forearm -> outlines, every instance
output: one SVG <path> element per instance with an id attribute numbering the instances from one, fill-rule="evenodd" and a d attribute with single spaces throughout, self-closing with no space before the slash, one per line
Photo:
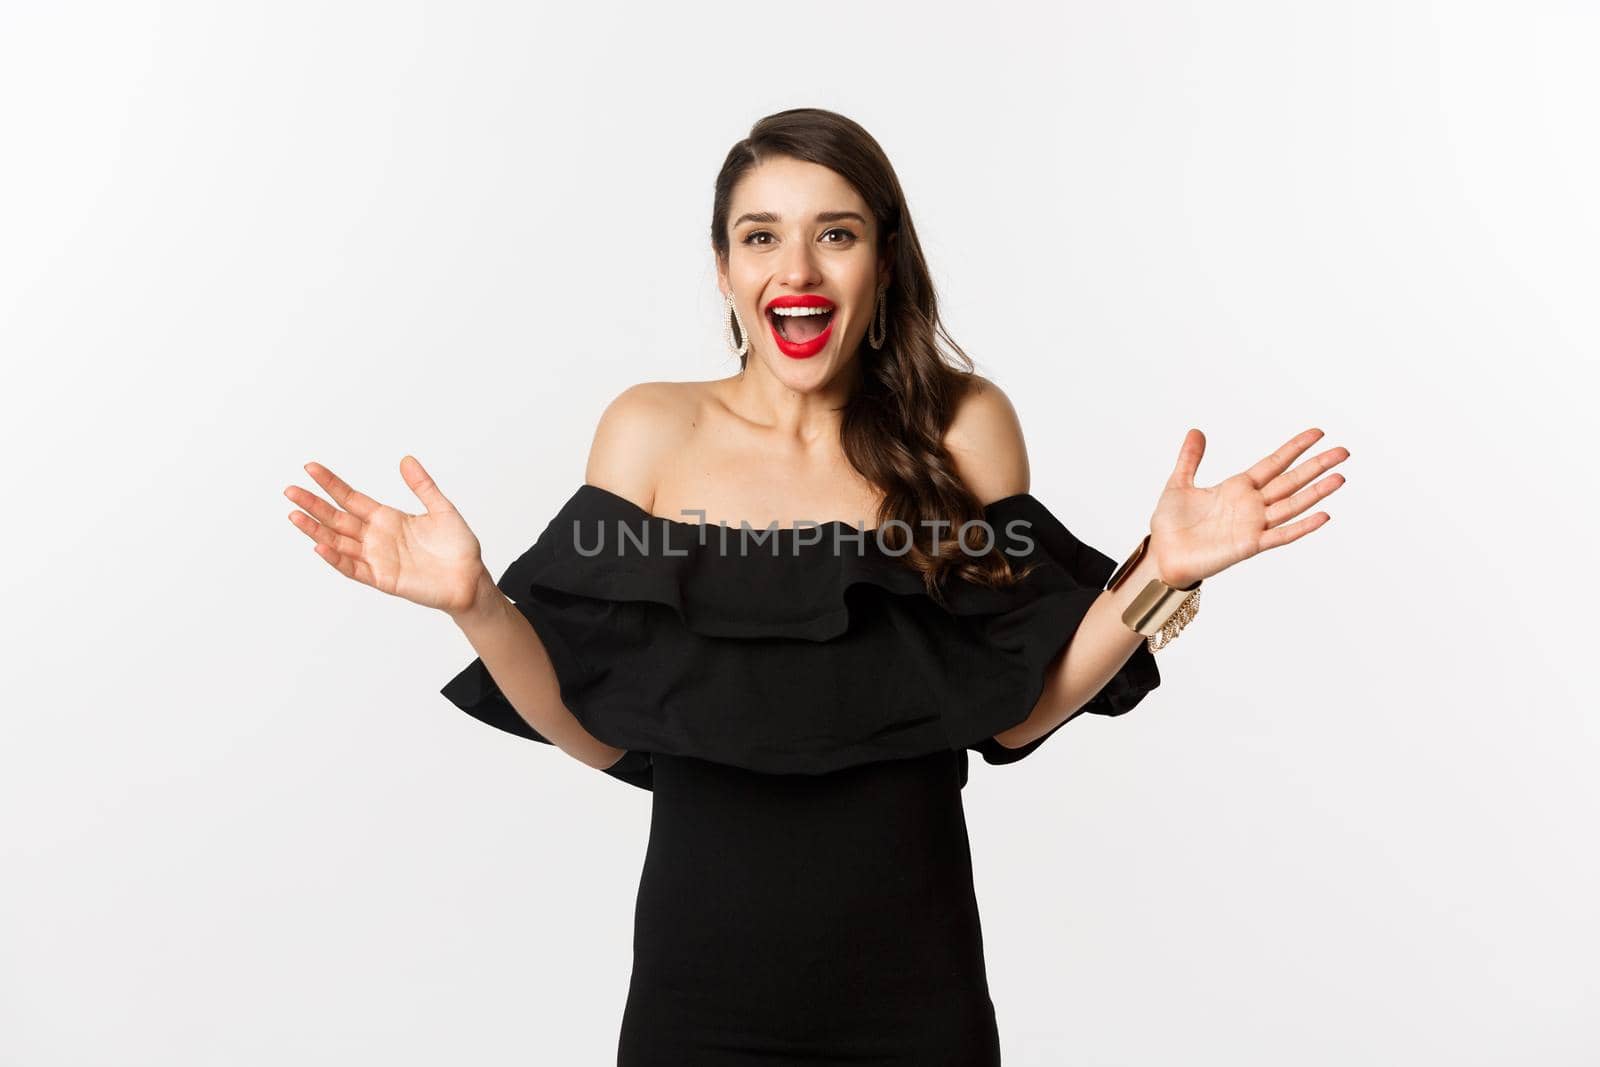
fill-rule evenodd
<path id="1" fill-rule="evenodd" d="M 537 732 L 566 753 L 599 770 L 618 760 L 625 750 L 601 742 L 588 732 L 562 702 L 558 677 L 547 652 L 530 622 L 499 590 L 486 570 L 480 577 L 472 607 L 452 617 L 513 709 Z"/>
<path id="2" fill-rule="evenodd" d="M 1103 591 L 1086 613 L 1069 643 L 1047 670 L 1045 687 L 1028 719 L 994 736 L 996 741 L 1008 748 L 1019 748 L 1051 731 L 1075 714 L 1106 686 L 1146 638 L 1128 627 L 1120 617 L 1151 579 L 1160 576 L 1152 554 L 1147 553 L 1116 591 Z"/>

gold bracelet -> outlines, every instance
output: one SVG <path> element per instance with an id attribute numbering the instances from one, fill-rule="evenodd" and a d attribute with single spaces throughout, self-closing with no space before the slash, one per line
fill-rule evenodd
<path id="1" fill-rule="evenodd" d="M 1198 613 L 1201 579 L 1182 589 L 1171 587 L 1158 578 L 1153 578 L 1123 612 L 1122 621 L 1131 629 L 1145 636 L 1151 653 L 1157 651 L 1173 640 L 1176 636 Z M 1106 588 L 1115 591 L 1147 553 L 1151 534 L 1146 534 L 1139 545 L 1110 578 Z"/>

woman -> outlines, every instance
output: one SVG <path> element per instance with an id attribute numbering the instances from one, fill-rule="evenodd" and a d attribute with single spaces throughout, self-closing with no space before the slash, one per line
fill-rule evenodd
<path id="1" fill-rule="evenodd" d="M 1246 471 L 1208 489 L 1192 484 L 1205 439 L 1190 429 L 1139 548 L 1112 583 L 1113 559 L 1076 539 L 1030 492 L 1027 454 L 1012 406 L 942 331 L 930 278 L 896 176 L 876 141 L 856 123 L 828 111 L 800 108 L 763 118 L 729 154 L 716 183 L 711 236 L 738 374 L 714 382 L 641 384 L 622 393 L 601 416 L 583 483 L 532 547 L 493 582 L 468 525 L 412 456 L 400 470 L 427 510 L 416 516 L 377 504 L 316 463 L 306 469 L 338 507 L 297 486 L 287 491 L 318 554 L 349 578 L 449 614 L 479 656 L 442 690 L 462 710 L 653 793 L 651 832 L 636 906 L 633 972 L 621 1030 L 618 1064 L 880 1063 L 971 1066 L 1000 1062 L 961 800 L 969 747 L 995 765 L 1022 759 L 1079 712 L 1122 714 L 1160 683 L 1152 652 L 1192 615 L 1199 581 L 1320 527 L 1327 513 L 1282 525 L 1343 484 L 1339 474 L 1308 484 L 1350 454 L 1336 447 L 1285 471 L 1322 433 L 1308 429 Z M 948 362 L 937 339 L 947 341 L 964 366 Z"/>

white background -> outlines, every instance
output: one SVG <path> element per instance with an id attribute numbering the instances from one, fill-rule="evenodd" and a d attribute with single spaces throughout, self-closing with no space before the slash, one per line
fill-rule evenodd
<path id="1" fill-rule="evenodd" d="M 418 511 L 396 468 L 414 452 L 469 519 L 497 576 L 576 489 L 599 411 L 630 383 L 728 376 L 708 236 L 712 180 L 725 152 L 763 114 L 793 106 L 832 107 L 871 129 L 897 165 L 955 337 L 1016 402 L 1029 439 L 1036 495 L 1085 539 L 1119 560 L 1138 539 L 1190 425 L 1209 435 L 1199 482 L 1213 485 L 1310 425 L 1353 452 L 1325 528 L 1208 581 L 1201 615 L 1161 658 L 1163 686 L 1123 719 L 1084 717 L 1016 766 L 974 764 L 965 793 L 990 972 L 1008 1065 L 1588 1064 L 1600 1061 L 1596 729 L 1589 690 L 1596 566 L 1589 377 L 1597 349 L 1597 8 L 1587 3 L 856 4 L 536 7 L 510 4 L 43 4 L 16 0 L 0 9 L 0 339 L 5 371 L 5 734 L 0 751 L 0 1062 L 17 1065 L 612 1064 L 651 795 L 463 716 L 437 691 L 473 654 L 447 618 L 347 581 L 316 557 L 281 492 L 316 458 L 384 502 Z"/>

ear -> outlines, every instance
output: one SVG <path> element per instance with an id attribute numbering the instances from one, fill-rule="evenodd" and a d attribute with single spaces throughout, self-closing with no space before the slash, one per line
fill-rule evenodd
<path id="1" fill-rule="evenodd" d="M 727 276 L 727 264 L 713 243 L 712 248 L 718 286 L 720 294 L 725 295 L 731 288 Z"/>

